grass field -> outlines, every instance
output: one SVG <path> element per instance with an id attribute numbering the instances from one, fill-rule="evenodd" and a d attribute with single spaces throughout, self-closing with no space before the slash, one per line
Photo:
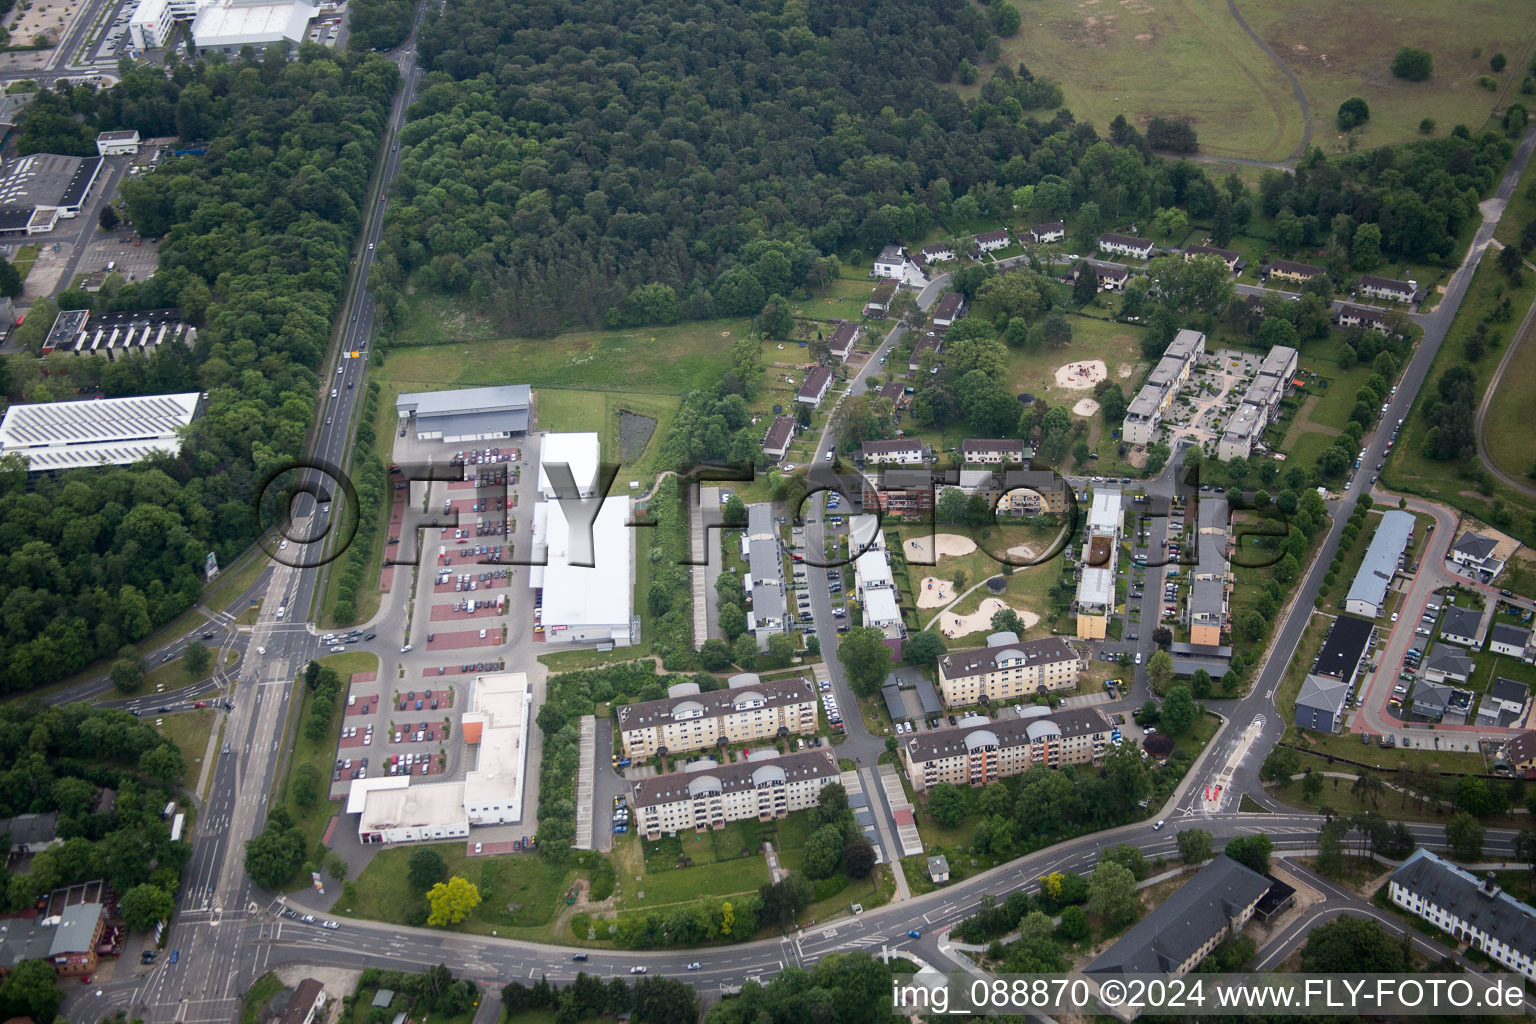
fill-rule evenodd
<path id="1" fill-rule="evenodd" d="M 257 979 L 243 997 L 242 1024 L 260 1024 L 267 1005 L 275 995 L 283 990 L 284 986 L 271 971 Z"/>
<path id="2" fill-rule="evenodd" d="M 1000 64 L 1012 68 L 1020 62 L 1063 85 L 1065 104 L 1080 121 L 1092 122 L 1102 132 L 1117 114 L 1140 126 L 1153 116 L 1191 118 L 1204 153 L 1264 160 L 1283 160 L 1301 143 L 1303 132 L 1301 114 L 1291 89 L 1281 72 L 1233 19 L 1222 0 L 1137 0 L 1129 3 L 1098 5 L 1052 2 L 1019 4 L 1024 26 L 1016 36 L 1004 41 Z"/>
<path id="3" fill-rule="evenodd" d="M 1524 226 L 1536 218 L 1536 164 L 1529 163 L 1518 182 L 1495 232 L 1495 238 L 1506 245 L 1517 243 Z"/>
<path id="4" fill-rule="evenodd" d="M 552 925 L 577 870 L 572 865 L 556 864 L 534 855 L 513 855 L 477 858 L 466 856 L 467 844 L 461 841 L 429 846 L 445 859 L 449 876 L 460 875 L 478 886 L 482 901 L 467 920 L 452 930 L 482 934 L 498 931 L 502 936 L 550 941 L 554 938 Z M 394 923 L 405 924 L 418 902 L 407 881 L 409 859 L 422 846 L 412 845 L 383 850 L 355 880 L 356 900 L 349 902 L 344 895 L 332 908 L 333 913 Z"/>
<path id="5" fill-rule="evenodd" d="M 1531 472 L 1536 454 L 1532 449 L 1527 431 L 1536 416 L 1536 338 L 1527 336 L 1515 351 L 1490 402 L 1484 422 L 1484 439 L 1493 462 L 1504 473 L 1517 479 L 1524 479 Z"/>
<path id="6" fill-rule="evenodd" d="M 1464 343 L 1487 313 L 1507 295 L 1515 312 L 1511 322 L 1490 325 L 1503 343 L 1487 352 L 1473 365 L 1478 402 L 1504 353 L 1504 347 L 1523 313 L 1536 298 L 1536 277 L 1527 273 L 1520 288 L 1511 288 L 1508 279 L 1490 258 L 1482 260 L 1456 318 L 1426 378 L 1425 386 L 1406 422 L 1381 478 L 1386 488 L 1413 493 L 1457 507 L 1484 521 L 1496 522 L 1493 501 L 1498 499 L 1511 510 L 1525 509 L 1528 500 L 1496 482 L 1488 495 L 1477 491 L 1474 480 L 1460 475 L 1458 466 L 1429 459 L 1423 453 L 1428 428 L 1421 411 L 1426 398 L 1435 394 L 1436 381 L 1451 367 L 1465 362 Z M 1536 539 L 1536 527 L 1529 516 L 1516 515 L 1506 530 L 1529 544 Z M 1529 469 L 1529 452 L 1522 465 L 1517 460 L 1512 471 L 1519 476 Z M 1500 410 L 1501 419 L 1510 414 Z"/>
<path id="7" fill-rule="evenodd" d="M 217 712 L 211 709 L 198 709 L 165 716 L 155 719 L 157 731 L 175 744 L 182 754 L 187 770 L 184 785 L 190 789 L 196 786 Z"/>
<path id="8" fill-rule="evenodd" d="M 1506 103 L 1527 71 L 1531 42 L 1536 29 L 1536 7 L 1526 0 L 1460 0 L 1452 5 L 1439 0 L 1395 0 L 1388 4 L 1340 4 L 1325 0 L 1287 0 L 1283 3 L 1245 3 L 1241 8 L 1246 21 L 1280 54 L 1301 83 L 1315 119 L 1312 143 L 1330 153 L 1346 150 L 1348 141 L 1338 133 L 1334 118 L 1341 102 L 1356 95 L 1367 100 L 1372 118 L 1355 132 L 1359 149 L 1416 139 L 1421 118 L 1434 118 L 1440 136 L 1460 122 L 1476 133 L 1501 97 L 1477 84 L 1480 75 L 1492 75 L 1488 60 L 1496 51 L 1505 53 L 1509 65 L 1496 77 L 1501 88 L 1511 85 Z M 1391 57 L 1402 45 L 1424 48 L 1434 57 L 1434 74 L 1426 82 L 1412 83 L 1391 76 Z"/>
<path id="9" fill-rule="evenodd" d="M 37 244 L 31 244 L 20 247 L 17 251 L 15 258 L 11 261 L 23 281 L 25 280 L 40 254 L 41 246 Z"/>

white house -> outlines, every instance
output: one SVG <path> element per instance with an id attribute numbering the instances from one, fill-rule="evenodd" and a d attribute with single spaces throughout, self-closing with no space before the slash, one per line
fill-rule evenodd
<path id="1" fill-rule="evenodd" d="M 1099 237 L 1098 246 L 1102 251 L 1137 259 L 1148 259 L 1152 254 L 1155 245 L 1149 240 L 1107 232 Z"/>
<path id="2" fill-rule="evenodd" d="M 99 133 L 96 140 L 98 154 L 102 156 L 131 155 L 136 155 L 140 144 L 140 136 L 136 129 L 121 131 L 111 131 Z"/>
<path id="3" fill-rule="evenodd" d="M 906 250 L 898 245 L 887 245 L 874 261 L 872 273 L 877 277 L 899 280 L 904 278 L 907 268 L 913 264 Z"/>
<path id="4" fill-rule="evenodd" d="M 1493 556 L 1498 543 L 1492 539 L 1473 532 L 1467 532 L 1457 539 L 1451 550 L 1451 558 L 1455 564 L 1469 570 L 1495 575 L 1503 567 L 1501 562 Z"/>
<path id="5" fill-rule="evenodd" d="M 861 334 L 861 329 L 858 324 L 848 321 L 840 321 L 829 343 L 829 350 L 832 355 L 840 360 L 846 360 L 851 354 Z"/>
<path id="6" fill-rule="evenodd" d="M 1418 295 L 1417 283 L 1413 281 L 1400 281 L 1366 275 L 1361 278 L 1358 290 L 1361 295 L 1378 300 L 1413 304 Z"/>
<path id="7" fill-rule="evenodd" d="M 796 431 L 797 422 L 793 416 L 779 416 L 774 419 L 765 436 L 763 447 L 764 454 L 774 461 L 782 460 L 787 453 Z"/>
<path id="8" fill-rule="evenodd" d="M 1481 613 L 1472 609 L 1453 606 L 1446 609 L 1439 628 L 1440 639 L 1467 647 L 1476 648 L 1481 646 L 1480 628 Z"/>
<path id="9" fill-rule="evenodd" d="M 923 442 L 915 438 L 907 439 L 874 440 L 861 442 L 861 456 L 866 465 L 890 464 L 895 465 L 918 465 L 924 463 L 925 453 Z"/>
<path id="10" fill-rule="evenodd" d="M 1527 652 L 1531 645 L 1531 631 L 1506 623 L 1495 623 L 1490 630 L 1490 650 L 1494 653 L 1503 654 L 1529 661 Z"/>
<path id="11" fill-rule="evenodd" d="M 1388 894 L 1392 902 L 1487 956 L 1491 960 L 1531 980 L 1536 980 L 1536 910 L 1501 890 L 1491 873 L 1482 882 L 1470 873 L 1426 849 L 1420 848 L 1390 876 Z"/>
<path id="12" fill-rule="evenodd" d="M 935 309 L 933 316 L 933 322 L 936 327 L 948 327 L 963 316 L 965 307 L 964 296 L 957 292 L 948 292 L 940 300 Z"/>
<path id="13" fill-rule="evenodd" d="M 976 248 L 982 252 L 991 252 L 1008 246 L 1011 240 L 1007 230 L 1002 230 L 975 235 Z"/>
<path id="14" fill-rule="evenodd" d="M 1386 334 L 1391 330 L 1386 315 L 1383 311 L 1350 305 L 1344 305 L 1338 310 L 1337 320 L 1340 325 L 1346 327 L 1361 327 Z"/>
<path id="15" fill-rule="evenodd" d="M 945 242 L 924 246 L 921 251 L 924 262 L 931 263 L 952 261 L 957 257 L 952 243 Z"/>
<path id="16" fill-rule="evenodd" d="M 824 397 L 832 381 L 833 373 L 831 367 L 817 366 L 807 374 L 805 381 L 796 394 L 796 401 L 810 406 L 814 408 L 818 406 Z"/>
<path id="17" fill-rule="evenodd" d="M 1063 220 L 1035 225 L 1028 232 L 1026 240 L 1038 244 L 1046 244 L 1062 241 L 1065 236 L 1065 226 Z"/>

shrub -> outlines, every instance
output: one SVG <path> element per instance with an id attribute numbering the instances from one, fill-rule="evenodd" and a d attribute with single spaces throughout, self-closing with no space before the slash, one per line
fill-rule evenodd
<path id="1" fill-rule="evenodd" d="M 1392 74 L 1396 77 L 1411 81 L 1422 81 L 1431 77 L 1433 66 L 1433 58 L 1426 50 L 1408 47 L 1398 49 L 1391 63 Z"/>

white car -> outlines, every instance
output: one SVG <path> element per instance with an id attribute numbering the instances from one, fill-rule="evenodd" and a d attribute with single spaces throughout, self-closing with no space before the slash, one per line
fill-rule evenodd
<path id="1" fill-rule="evenodd" d="M 1136 652 L 1134 662 L 1138 665 L 1142 663 L 1142 655 L 1140 651 Z"/>
<path id="2" fill-rule="evenodd" d="M 346 648 L 344 645 L 332 645 L 329 649 L 331 653 L 341 653 L 345 652 Z"/>
<path id="3" fill-rule="evenodd" d="M 338 921 L 332 920 L 328 920 L 323 923 L 322 927 L 333 930 L 339 929 L 340 926 Z"/>
<path id="4" fill-rule="evenodd" d="M 400 653 L 404 654 L 409 652 L 413 649 L 413 645 L 409 644 L 405 644 L 400 649 Z"/>
<path id="5" fill-rule="evenodd" d="M 1166 824 L 1166 820 L 1159 819 L 1153 826 L 1154 831 L 1161 830 Z"/>
<path id="6" fill-rule="evenodd" d="M 256 650 L 258 654 L 263 656 L 267 653 L 265 647 L 257 646 Z"/>
<path id="7" fill-rule="evenodd" d="M 634 975 L 639 974 L 645 974 L 648 972 L 648 968 L 642 965 L 638 965 L 630 968 L 630 974 Z"/>
<path id="8" fill-rule="evenodd" d="M 285 615 L 286 611 L 286 606 L 280 606 L 276 614 L 276 618 L 283 619 Z"/>

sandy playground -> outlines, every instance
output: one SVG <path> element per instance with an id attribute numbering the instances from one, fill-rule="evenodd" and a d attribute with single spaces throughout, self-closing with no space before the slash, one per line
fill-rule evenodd
<path id="1" fill-rule="evenodd" d="M 909 562 L 920 564 L 934 564 L 936 560 L 932 550 L 936 541 L 937 557 L 957 557 L 966 555 L 976 551 L 977 545 L 970 539 L 961 535 L 947 534 L 937 534 L 936 536 L 912 538 L 905 541 L 905 554 Z"/>
<path id="2" fill-rule="evenodd" d="M 1099 382 L 1107 379 L 1107 366 L 1101 359 L 1065 364 L 1055 370 L 1055 384 L 1061 388 L 1085 390 L 1091 389 Z"/>
<path id="3" fill-rule="evenodd" d="M 1072 409 L 1072 413 L 1077 416 L 1086 418 L 1090 418 L 1096 414 L 1099 410 L 1100 404 L 1097 400 L 1089 398 L 1083 398 L 1076 402 Z"/>
<path id="4" fill-rule="evenodd" d="M 939 608 L 953 601 L 957 593 L 952 581 L 929 576 L 922 579 L 921 588 L 917 596 L 917 606 L 921 609 Z"/>
<path id="5" fill-rule="evenodd" d="M 1024 544 L 1014 546 L 1007 549 L 1007 554 L 1012 557 L 1023 559 L 1036 559 L 1040 554 L 1032 545 Z"/>
<path id="6" fill-rule="evenodd" d="M 999 598 L 990 597 L 983 600 L 977 611 L 964 616 L 951 612 L 942 613 L 939 617 L 937 626 L 944 636 L 951 638 L 963 636 L 982 631 L 990 630 L 992 617 L 997 612 L 1011 607 Z M 1024 610 L 1016 610 L 1026 628 L 1032 628 L 1041 620 L 1038 614 Z"/>

